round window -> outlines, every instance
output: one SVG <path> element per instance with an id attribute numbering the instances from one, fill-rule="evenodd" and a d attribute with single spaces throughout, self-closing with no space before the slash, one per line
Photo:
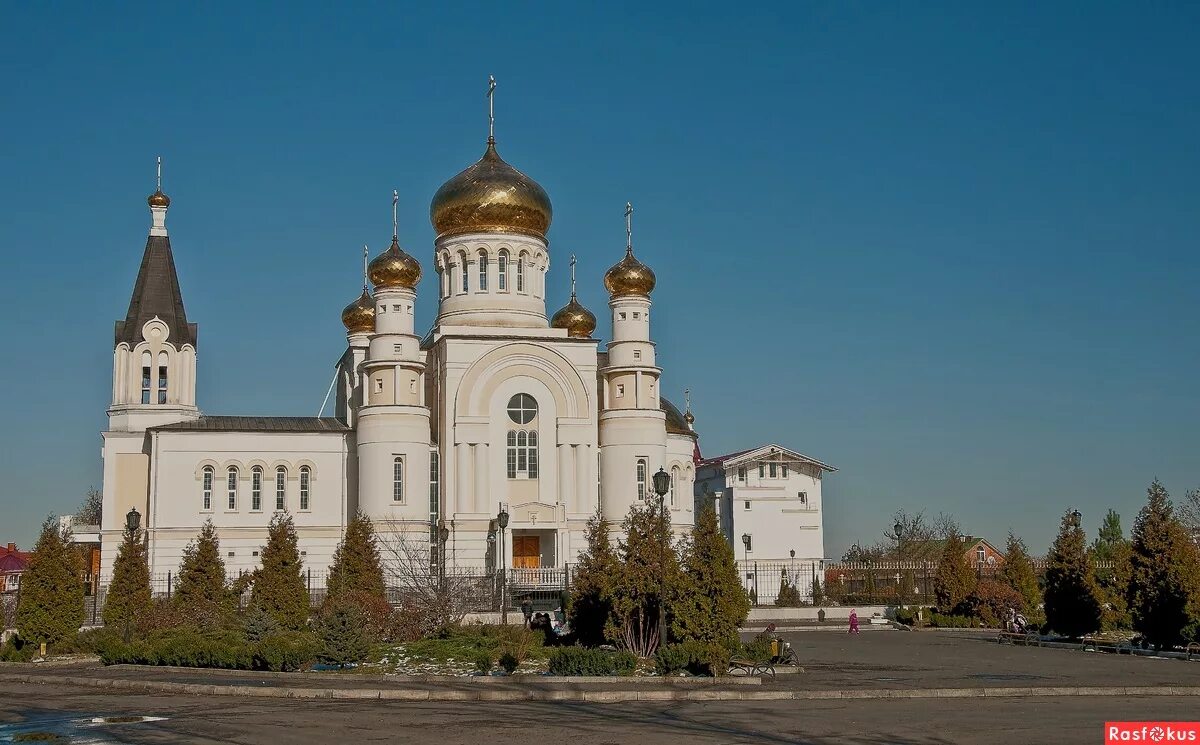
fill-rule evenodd
<path id="1" fill-rule="evenodd" d="M 508 414 L 513 422 L 524 425 L 530 423 L 535 417 L 537 413 L 537 406 L 536 401 L 531 395 L 522 393 L 513 396 L 508 403 Z"/>

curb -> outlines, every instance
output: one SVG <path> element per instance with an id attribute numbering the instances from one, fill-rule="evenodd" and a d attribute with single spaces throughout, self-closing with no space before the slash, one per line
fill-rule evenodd
<path id="1" fill-rule="evenodd" d="M 597 703 L 691 701 L 848 700 L 970 698 L 1164 696 L 1179 697 L 1200 697 L 1200 687 L 1189 686 L 1041 687 L 811 690 L 793 691 L 769 690 L 627 690 L 594 691 L 561 689 L 487 690 L 367 689 L 339 689 L 266 687 L 138 681 L 134 680 L 78 678 L 62 676 L 5 675 L 0 679 L 24 684 L 53 684 L 148 693 L 269 698 L 341 700 L 456 701 L 525 702 L 580 701 Z"/>

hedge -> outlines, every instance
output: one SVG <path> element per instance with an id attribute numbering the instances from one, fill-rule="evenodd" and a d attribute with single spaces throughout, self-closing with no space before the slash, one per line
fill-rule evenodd
<path id="1" fill-rule="evenodd" d="M 101 660 L 104 665 L 123 664 L 252 670 L 293 671 L 308 668 L 315 660 L 321 645 L 309 634 L 298 631 L 272 635 L 253 645 L 237 634 L 229 633 L 204 634 L 193 630 L 180 630 L 149 641 L 136 641 L 129 644 L 115 642 L 101 650 Z"/>
<path id="2" fill-rule="evenodd" d="M 579 647 L 564 647 L 553 652 L 549 659 L 549 671 L 552 675 L 569 676 L 598 676 L 631 675 L 636 667 L 637 658 L 633 653 L 626 651 L 609 651 Z"/>
<path id="3" fill-rule="evenodd" d="M 690 641 L 660 647 L 655 656 L 656 671 L 661 675 L 668 675 L 685 670 L 695 675 L 721 676 L 727 672 L 731 654 L 724 646 Z M 763 657 L 762 643 L 753 642 L 740 648 L 738 654 L 754 658 Z M 765 657 L 770 657 L 769 647 L 766 647 Z"/>

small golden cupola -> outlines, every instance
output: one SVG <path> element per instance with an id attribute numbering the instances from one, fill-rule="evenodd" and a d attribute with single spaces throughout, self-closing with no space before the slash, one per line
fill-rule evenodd
<path id="1" fill-rule="evenodd" d="M 370 333 L 375 332 L 375 303 L 367 288 L 364 286 L 362 293 L 358 298 L 343 309 L 341 316 L 342 321 L 349 334 Z"/>
<path id="2" fill-rule="evenodd" d="M 571 293 L 569 302 L 552 316 L 549 326 L 556 328 L 567 329 L 569 337 L 578 338 L 590 338 L 597 326 L 597 319 L 590 311 L 577 300 L 575 285 L 575 271 L 576 259 L 573 254 L 570 261 L 571 273 Z"/>
<path id="3" fill-rule="evenodd" d="M 613 297 L 630 295 L 648 297 L 655 288 L 656 279 L 653 271 L 634 256 L 632 245 L 631 215 L 633 211 L 631 203 L 626 204 L 627 248 L 625 256 L 605 273 L 604 282 L 606 288 Z"/>
<path id="4" fill-rule="evenodd" d="M 398 237 L 394 235 L 390 247 L 372 260 L 368 267 L 368 275 L 371 283 L 378 289 L 387 289 L 398 288 L 415 289 L 422 275 L 422 270 L 419 262 L 400 248 Z"/>
<path id="5" fill-rule="evenodd" d="M 170 204 L 170 199 L 166 194 L 161 191 L 161 186 L 155 192 L 148 197 L 148 205 L 151 207 L 156 207 L 167 208 Z"/>

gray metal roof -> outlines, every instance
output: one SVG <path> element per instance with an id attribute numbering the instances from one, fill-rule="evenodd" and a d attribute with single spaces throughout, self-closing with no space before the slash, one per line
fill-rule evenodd
<path id="1" fill-rule="evenodd" d="M 203 416 L 198 419 L 173 423 L 149 428 L 158 431 L 252 432 L 311 433 L 329 432 L 334 433 L 349 432 L 349 427 L 342 419 L 334 417 L 243 416 Z"/>

